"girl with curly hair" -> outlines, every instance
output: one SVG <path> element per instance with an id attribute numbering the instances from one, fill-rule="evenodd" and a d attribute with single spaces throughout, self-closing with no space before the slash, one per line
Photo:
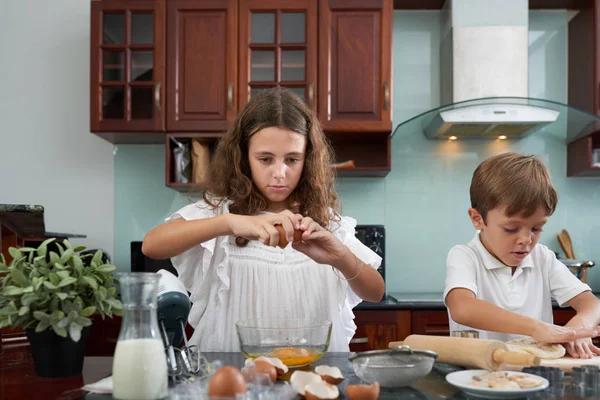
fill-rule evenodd
<path id="1" fill-rule="evenodd" d="M 170 258 L 181 280 L 191 294 L 192 307 L 188 321 L 195 330 L 191 340 L 202 351 L 240 351 L 235 325 L 238 320 L 261 318 L 308 317 L 333 321 L 330 351 L 349 351 L 349 343 L 356 329 L 352 309 L 362 300 L 379 301 L 384 293 L 384 281 L 376 270 L 382 259 L 355 237 L 356 220 L 339 215 L 332 161 L 332 150 L 315 114 L 299 97 L 284 88 L 273 88 L 261 92 L 252 98 L 217 145 L 201 200 L 183 208 L 167 218 L 167 222 L 154 228 L 145 235 L 142 248 L 145 255 L 157 259 Z M 279 241 L 292 242 L 281 249 Z"/>

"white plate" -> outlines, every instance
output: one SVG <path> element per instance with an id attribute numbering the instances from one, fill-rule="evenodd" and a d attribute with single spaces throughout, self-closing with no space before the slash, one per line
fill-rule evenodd
<path id="1" fill-rule="evenodd" d="M 543 380 L 542 384 L 533 388 L 509 389 L 500 389 L 477 387 L 471 386 L 470 384 L 473 380 L 473 376 L 482 375 L 487 373 L 490 371 L 479 369 L 481 370 L 467 370 L 455 372 L 446 375 L 447 382 L 459 388 L 466 393 L 478 397 L 492 399 L 507 399 L 525 397 L 532 393 L 544 390 L 549 387 L 549 382 L 544 378 L 538 376 L 520 372 L 506 371 L 509 376 L 517 374 L 535 377 Z"/>

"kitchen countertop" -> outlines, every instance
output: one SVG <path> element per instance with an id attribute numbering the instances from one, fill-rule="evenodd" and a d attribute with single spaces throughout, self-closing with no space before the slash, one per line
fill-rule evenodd
<path id="1" fill-rule="evenodd" d="M 111 374 L 112 364 L 112 357 L 86 357 L 82 375 L 77 377 L 57 379 L 41 379 L 36 377 L 34 373 L 30 351 L 27 345 L 19 348 L 1 349 L 0 354 L 0 393 L 3 398 L 14 400 L 25 399 L 58 399 L 64 400 L 79 399 L 111 399 L 112 396 L 104 394 L 93 394 L 85 392 L 79 389 L 85 384 L 94 382 Z M 435 364 L 433 370 L 424 378 L 409 387 L 397 389 L 382 389 L 379 399 L 423 399 L 427 400 L 440 399 L 469 399 L 466 395 L 447 383 L 444 378 L 447 373 L 462 369 L 442 364 Z M 348 360 L 350 353 L 327 353 L 324 357 L 316 362 L 313 366 L 322 364 L 340 367 L 345 380 L 338 386 L 341 393 L 340 398 L 345 398 L 345 388 L 347 384 L 354 384 L 361 383 L 354 373 L 351 364 Z M 239 368 L 243 365 L 244 359 L 241 353 L 203 353 L 209 361 L 220 359 L 224 365 L 233 365 Z M 570 385 L 566 383 L 565 387 L 555 388 L 550 392 L 541 392 L 536 398 L 547 398 L 571 400 L 582 398 L 572 394 Z"/>

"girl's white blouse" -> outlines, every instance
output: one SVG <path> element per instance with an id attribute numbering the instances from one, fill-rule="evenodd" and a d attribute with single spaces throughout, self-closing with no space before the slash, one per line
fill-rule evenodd
<path id="1" fill-rule="evenodd" d="M 290 243 L 285 249 L 266 246 L 258 241 L 250 241 L 246 247 L 237 247 L 234 237 L 221 236 L 200 244 L 171 259 L 180 279 L 190 293 L 192 305 L 188 320 L 195 330 L 190 342 L 197 345 L 200 351 L 240 351 L 235 325 L 238 320 L 262 318 L 305 317 L 332 320 L 332 332 L 329 351 L 347 352 L 356 327 L 352 310 L 361 300 L 351 289 L 346 281 L 337 277 L 330 266 L 319 264 L 303 254 L 293 249 Z M 343 216 L 340 221 L 331 223 L 330 231 L 360 259 L 375 269 L 381 264 L 381 258 L 355 237 L 356 220 Z M 182 218 L 189 220 L 208 218 L 227 213 L 229 202 L 223 201 L 215 211 L 202 200 L 183 208 L 169 217 L 167 221 Z"/>

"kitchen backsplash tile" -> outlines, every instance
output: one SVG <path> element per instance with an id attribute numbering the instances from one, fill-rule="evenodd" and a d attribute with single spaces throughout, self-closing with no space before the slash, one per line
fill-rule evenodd
<path id="1" fill-rule="evenodd" d="M 385 179 L 347 178 L 338 181 L 343 213 L 357 219 L 360 224 L 385 224 L 387 237 L 386 258 L 387 292 L 438 292 L 443 290 L 447 252 L 453 245 L 468 242 L 475 233 L 467 215 L 470 178 L 477 165 L 486 158 L 498 152 L 509 150 L 540 155 L 549 165 L 560 196 L 558 209 L 545 228 L 541 241 L 555 251 L 560 251 L 555 235 L 564 228 L 570 231 L 578 257 L 600 261 L 600 247 L 596 245 L 600 234 L 600 179 L 566 179 L 566 146 L 562 132 L 541 132 L 516 142 L 443 142 L 426 140 L 423 133 L 416 132 L 392 137 L 392 171 Z M 164 146 L 120 145 L 115 156 L 115 262 L 120 270 L 129 270 L 129 241 L 142 239 L 145 233 L 174 211 L 194 199 L 164 187 Z M 395 126 L 409 118 L 440 105 L 439 76 L 440 13 L 436 11 L 420 12 L 396 12 L 394 18 L 393 54 L 394 58 L 393 114 Z M 566 102 L 567 11 L 538 12 L 530 12 L 529 84 L 530 96 Z M 600 291 L 600 266 L 590 270 L 590 285 Z"/>

